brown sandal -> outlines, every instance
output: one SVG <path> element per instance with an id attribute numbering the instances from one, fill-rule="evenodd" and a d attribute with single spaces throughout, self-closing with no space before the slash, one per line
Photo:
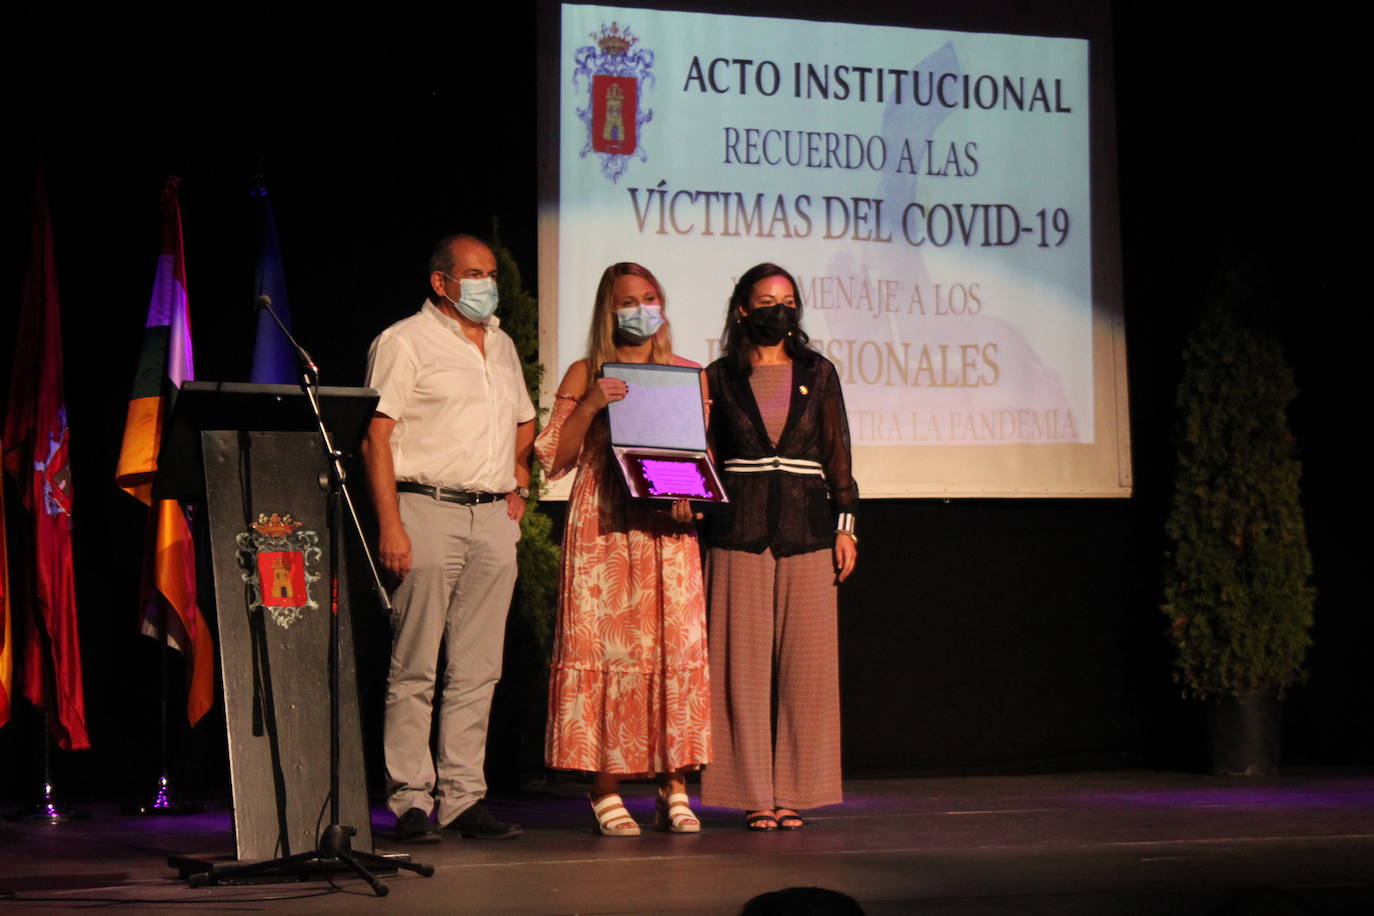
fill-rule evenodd
<path id="1" fill-rule="evenodd" d="M 698 833 L 701 829 L 700 821 L 688 806 L 689 799 L 686 793 L 665 794 L 660 788 L 656 801 L 656 814 L 655 829 L 675 833 Z"/>

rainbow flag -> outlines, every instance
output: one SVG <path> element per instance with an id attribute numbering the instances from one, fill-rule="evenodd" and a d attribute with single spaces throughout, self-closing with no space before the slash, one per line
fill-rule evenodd
<path id="1" fill-rule="evenodd" d="M 148 506 L 151 510 L 145 563 L 142 632 L 159 639 L 165 632 L 168 643 L 186 656 L 188 676 L 187 715 L 193 726 L 214 703 L 214 643 L 197 603 L 194 545 L 186 516 L 177 500 L 153 499 L 152 493 L 162 435 L 180 384 L 195 377 L 181 226 L 177 193 L 179 180 L 169 176 L 162 192 L 163 228 L 162 244 L 116 474 L 116 485 Z"/>

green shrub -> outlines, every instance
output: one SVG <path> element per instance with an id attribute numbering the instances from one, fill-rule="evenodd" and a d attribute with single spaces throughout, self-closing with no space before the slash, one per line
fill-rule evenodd
<path id="1" fill-rule="evenodd" d="M 1169 635 L 1176 649 L 1174 677 L 1187 694 L 1198 698 L 1284 690 L 1305 677 L 1304 665 L 1316 591 L 1309 583 L 1312 568 L 1299 496 L 1301 468 L 1286 412 L 1298 391 L 1275 334 L 1264 326 L 1265 298 L 1255 270 L 1232 266 L 1222 273 L 1197 329 L 1188 338 L 1178 393 L 1177 468 L 1173 498 L 1165 529 L 1172 545 L 1166 555 L 1163 611 L 1170 619 Z"/>
<path id="2" fill-rule="evenodd" d="M 543 490 L 542 471 L 536 461 L 531 481 L 531 498 L 521 525 L 522 535 L 518 547 L 518 578 L 512 602 L 512 612 L 534 643 L 530 648 L 547 664 L 551 650 L 553 625 L 558 599 L 559 549 L 552 541 L 552 521 L 539 508 L 539 498 Z M 493 233 L 493 250 L 498 264 L 498 289 L 501 305 L 501 326 L 511 337 L 521 358 L 531 398 L 537 406 L 544 367 L 538 360 L 538 302 L 524 287 L 519 269 L 512 255 Z"/>

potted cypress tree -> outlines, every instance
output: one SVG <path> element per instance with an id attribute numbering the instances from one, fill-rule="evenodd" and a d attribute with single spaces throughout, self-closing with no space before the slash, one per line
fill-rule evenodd
<path id="1" fill-rule="evenodd" d="M 1198 326 L 1187 339 L 1177 401 L 1177 471 L 1166 531 L 1170 543 L 1165 562 L 1163 611 L 1170 619 L 1169 635 L 1176 650 L 1174 677 L 1188 696 L 1207 702 L 1214 773 L 1264 775 L 1277 769 L 1280 733 L 1279 702 L 1286 689 L 1305 677 L 1304 663 L 1315 601 L 1311 564 L 1299 494 L 1301 468 L 1286 414 L 1297 388 L 1272 326 L 1272 312 L 1259 266 L 1232 263 L 1218 274 Z"/>

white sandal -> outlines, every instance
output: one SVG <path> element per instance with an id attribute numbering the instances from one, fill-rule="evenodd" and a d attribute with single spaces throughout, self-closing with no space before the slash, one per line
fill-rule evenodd
<path id="1" fill-rule="evenodd" d="M 624 805 L 621 796 L 613 793 L 602 797 L 598 800 L 588 796 L 598 823 L 599 832 L 604 836 L 619 837 L 636 837 L 640 835 L 640 828 Z"/>
<path id="2" fill-rule="evenodd" d="M 655 829 L 676 833 L 698 833 L 701 829 L 700 821 L 688 806 L 689 799 L 687 793 L 676 793 L 665 796 L 661 789 L 657 795 Z"/>

